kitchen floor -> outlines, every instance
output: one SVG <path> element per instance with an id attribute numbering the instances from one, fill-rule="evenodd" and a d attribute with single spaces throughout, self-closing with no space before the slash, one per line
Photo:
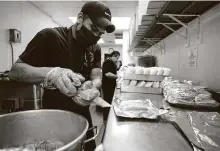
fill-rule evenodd
<path id="1" fill-rule="evenodd" d="M 105 129 L 105 125 L 103 123 L 103 114 L 101 110 L 100 112 L 100 110 L 95 107 L 97 106 L 91 106 L 90 108 L 90 112 L 92 116 L 93 125 L 96 126 L 98 126 L 99 134 L 97 138 L 96 139 L 96 145 L 102 144 L 101 143 L 104 132 Z"/>

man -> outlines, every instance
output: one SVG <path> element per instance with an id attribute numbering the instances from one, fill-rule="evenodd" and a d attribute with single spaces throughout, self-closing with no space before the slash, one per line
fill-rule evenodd
<path id="1" fill-rule="evenodd" d="M 111 22 L 111 13 L 108 7 L 104 3 L 97 1 L 92 1 L 85 3 L 77 17 L 77 23 L 69 28 L 57 27 L 59 28 L 48 28 L 38 32 L 28 45 L 25 51 L 21 54 L 19 58 L 13 66 L 9 74 L 10 79 L 28 83 L 43 83 L 45 89 L 42 103 L 44 109 L 58 109 L 70 111 L 80 114 L 87 118 L 87 119 L 91 128 L 92 122 L 88 104 L 92 102 L 94 98 L 88 101 L 73 99 L 76 94 L 76 89 L 86 80 L 92 80 L 94 85 L 99 89 L 101 86 L 101 72 L 100 68 L 101 64 L 101 50 L 97 43 L 100 38 L 100 36 L 106 32 L 110 33 L 114 31 L 115 27 Z M 86 144 L 85 150 L 94 150 L 95 146 L 94 143 Z"/>
<path id="2" fill-rule="evenodd" d="M 103 76 L 102 77 L 102 87 L 104 98 L 104 100 L 111 104 L 113 97 L 116 85 L 116 81 L 118 77 L 117 76 L 117 65 L 116 65 L 120 56 L 120 53 L 117 51 L 113 51 L 110 55 L 110 57 L 105 60 L 103 64 L 102 71 Z M 103 120 L 106 121 L 108 117 L 109 110 L 110 109 L 106 108 L 103 111 Z"/>
<path id="3" fill-rule="evenodd" d="M 121 69 L 122 63 L 119 59 L 119 61 L 117 61 L 117 71 L 119 71 L 120 67 Z"/>

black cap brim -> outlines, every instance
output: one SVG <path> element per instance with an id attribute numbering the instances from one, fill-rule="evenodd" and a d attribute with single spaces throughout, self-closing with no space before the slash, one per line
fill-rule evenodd
<path id="1" fill-rule="evenodd" d="M 101 17 L 94 20 L 94 21 L 96 25 L 100 27 L 105 28 L 105 29 L 107 33 L 111 33 L 115 31 L 115 27 L 112 23 L 112 22 L 107 19 L 108 18 Z"/>

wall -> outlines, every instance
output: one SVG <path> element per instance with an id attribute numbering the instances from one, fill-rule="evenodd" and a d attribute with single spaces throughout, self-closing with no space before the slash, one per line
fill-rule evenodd
<path id="1" fill-rule="evenodd" d="M 8 40 L 9 42 L 9 36 L 8 29 L 13 28 L 20 30 L 22 33 L 22 43 L 19 43 L 13 44 L 14 50 L 14 59 L 15 61 L 18 57 L 24 50 L 28 43 L 38 31 L 44 28 L 49 27 L 54 27 L 58 25 L 51 20 L 52 19 L 43 13 L 29 2 L 26 1 L 22 2 L 16 1 L 18 2 L 13 2 L 1 1 L 0 4 L 0 62 L 0 72 L 4 72 L 6 70 L 10 70 L 12 64 L 11 61 L 11 50 Z"/>
<path id="2" fill-rule="evenodd" d="M 121 60 L 123 65 L 126 65 L 130 63 L 134 63 L 135 62 L 135 58 L 130 55 L 130 52 L 128 52 L 129 42 L 130 38 L 129 35 L 129 31 L 127 30 L 125 31 L 123 31 L 123 41 L 122 39 L 123 43 L 121 44 L 98 44 L 101 46 L 102 50 L 102 64 L 104 60 L 104 55 L 105 53 L 109 53 L 109 48 L 113 48 L 115 50 L 119 51 L 120 53 L 121 54 L 119 59 Z"/>
<path id="3" fill-rule="evenodd" d="M 186 79 L 203 81 L 204 85 L 211 89 L 216 91 L 220 91 L 220 52 L 219 48 L 220 38 L 220 5 L 218 5 L 213 8 L 201 16 L 201 21 L 202 43 L 197 45 L 196 36 L 196 19 L 189 24 L 190 29 L 189 33 L 190 41 L 190 47 L 198 45 L 198 49 L 197 68 L 187 68 L 187 62 L 188 52 L 189 48 L 185 47 L 185 41 L 182 37 L 173 34 L 169 36 L 164 40 L 165 46 L 165 54 L 161 55 L 159 51 L 154 48 L 150 48 L 156 57 L 157 55 L 158 62 L 158 66 L 163 66 L 168 67 L 172 69 L 172 75 L 181 79 L 181 80 Z M 178 31 L 183 34 L 185 30 L 182 28 Z"/>
<path id="4" fill-rule="evenodd" d="M 135 58 L 132 56 L 131 55 L 129 51 L 128 52 L 129 44 L 129 39 L 132 37 L 129 37 L 129 31 L 124 31 L 123 34 L 123 51 L 122 49 L 123 54 L 121 55 L 123 55 L 122 62 L 123 65 L 126 65 L 130 63 L 135 63 Z"/>
<path id="5" fill-rule="evenodd" d="M 129 46 L 132 42 L 132 41 L 136 34 L 136 17 L 137 19 L 136 15 L 136 13 L 132 18 L 131 16 L 131 20 L 129 30 Z"/>

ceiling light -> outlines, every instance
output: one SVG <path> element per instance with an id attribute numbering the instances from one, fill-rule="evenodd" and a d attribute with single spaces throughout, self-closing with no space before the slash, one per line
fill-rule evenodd
<path id="1" fill-rule="evenodd" d="M 128 30 L 130 25 L 130 22 L 131 18 L 129 17 L 112 17 L 112 23 L 115 25 L 116 29 L 121 30 Z M 77 17 L 68 17 L 68 18 L 72 23 L 76 23 L 77 19 Z"/>
<path id="2" fill-rule="evenodd" d="M 131 18 L 129 17 L 113 17 L 112 19 L 112 23 L 115 25 L 116 29 L 126 30 L 129 29 L 130 23 Z"/>
<path id="3" fill-rule="evenodd" d="M 72 23 L 76 23 L 77 19 L 77 17 L 68 17 L 68 18 Z"/>

